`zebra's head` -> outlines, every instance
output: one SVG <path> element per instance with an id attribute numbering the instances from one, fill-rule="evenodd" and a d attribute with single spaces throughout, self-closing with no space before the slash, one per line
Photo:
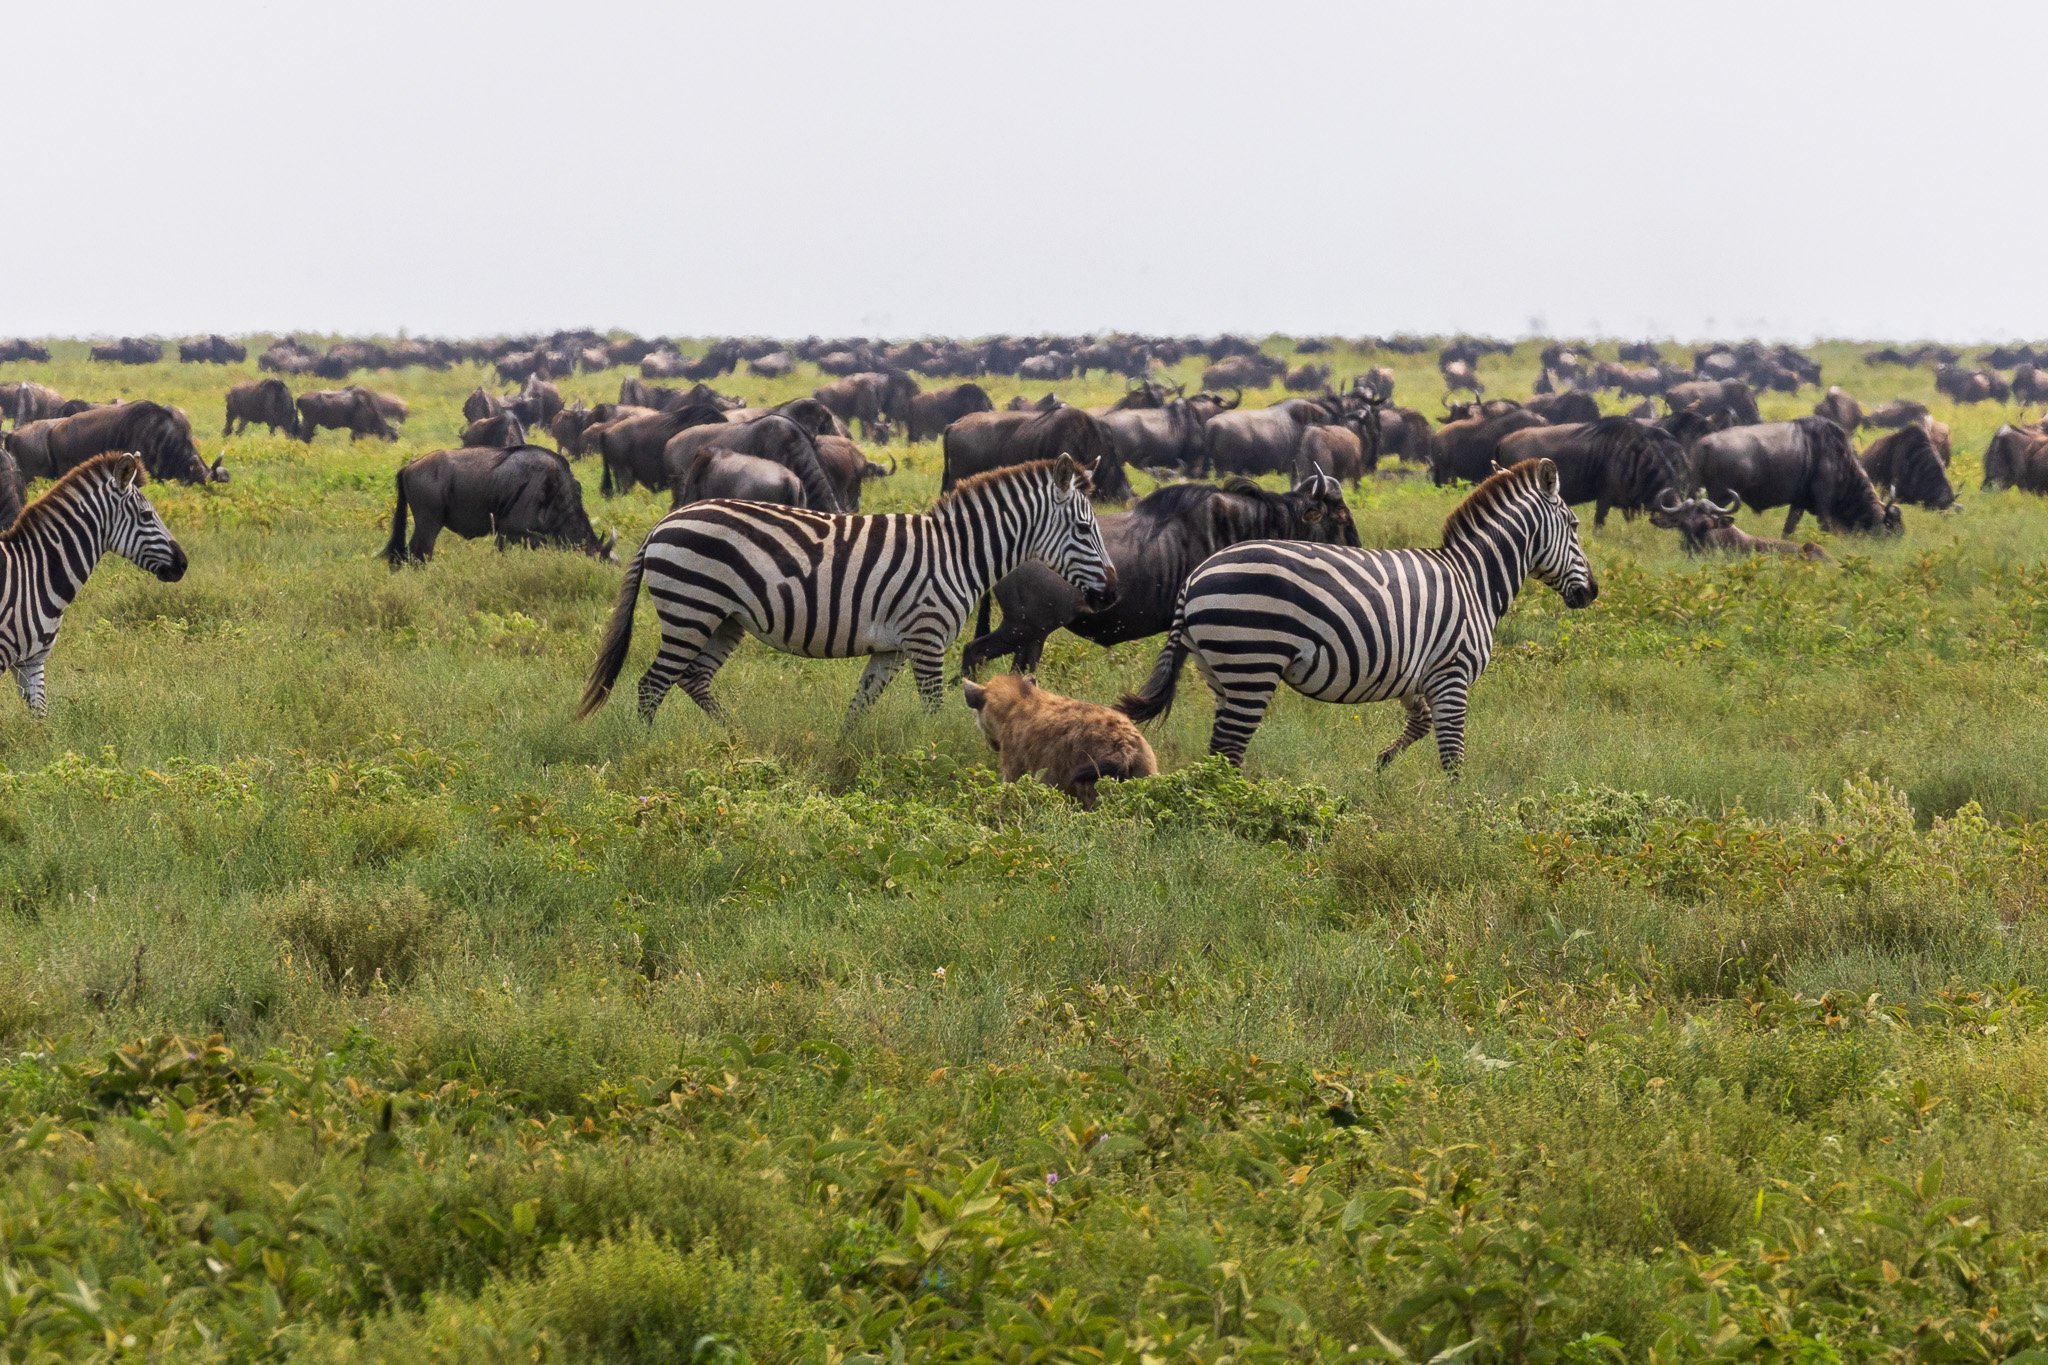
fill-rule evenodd
<path id="1" fill-rule="evenodd" d="M 1091 500 L 1092 479 L 1071 454 L 1063 453 L 1052 464 L 1049 482 L 1043 486 L 1047 500 L 1038 515 L 1028 517 L 1025 557 L 1045 562 L 1081 593 L 1088 610 L 1099 612 L 1115 602 L 1117 595 L 1117 573 L 1105 549 Z"/>
<path id="2" fill-rule="evenodd" d="M 140 456 L 131 456 L 110 465 L 112 477 L 106 495 L 107 513 L 103 549 L 117 553 L 166 582 L 181 580 L 188 566 L 187 554 L 172 536 L 143 490 L 148 475 Z"/>
<path id="3" fill-rule="evenodd" d="M 1579 539 L 1577 514 L 1561 499 L 1557 466 L 1548 459 L 1539 459 L 1535 470 L 1533 510 L 1529 525 L 1531 574 L 1560 594 L 1568 608 L 1579 609 L 1588 606 L 1597 598 L 1599 589 Z"/>

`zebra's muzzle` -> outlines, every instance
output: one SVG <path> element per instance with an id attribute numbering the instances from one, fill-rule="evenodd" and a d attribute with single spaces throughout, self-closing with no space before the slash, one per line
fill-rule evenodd
<path id="1" fill-rule="evenodd" d="M 159 580 L 165 582 L 177 582 L 183 577 L 188 567 L 188 558 L 181 546 L 173 545 L 170 559 L 163 565 L 152 570 Z"/>
<path id="2" fill-rule="evenodd" d="M 1568 584 L 1562 596 L 1567 608 L 1576 610 L 1589 606 L 1598 596 L 1599 591 L 1597 582 L 1590 578 L 1581 583 Z"/>

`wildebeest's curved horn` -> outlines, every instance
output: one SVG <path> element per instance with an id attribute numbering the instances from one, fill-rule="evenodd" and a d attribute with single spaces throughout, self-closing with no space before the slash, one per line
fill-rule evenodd
<path id="1" fill-rule="evenodd" d="M 1663 511 L 1676 511 L 1681 504 L 1674 489 L 1666 488 L 1659 496 L 1656 505 L 1657 509 Z"/>
<path id="2" fill-rule="evenodd" d="M 1223 405 L 1226 410 L 1233 410 L 1237 408 L 1241 405 L 1243 394 L 1242 386 L 1236 386 L 1233 391 L 1234 395 L 1233 399 L 1228 403 Z"/>
<path id="3" fill-rule="evenodd" d="M 1732 515 L 1740 511 L 1742 502 L 1739 492 L 1732 492 L 1730 503 L 1724 506 L 1712 503 L 1710 499 L 1708 503 L 1720 511 Z"/>

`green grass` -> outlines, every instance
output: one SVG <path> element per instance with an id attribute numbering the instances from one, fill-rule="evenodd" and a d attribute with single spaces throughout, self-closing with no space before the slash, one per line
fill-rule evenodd
<path id="1" fill-rule="evenodd" d="M 2048 1331 L 2048 940 L 2048 726 L 2048 508 L 2026 495 L 1978 493 L 1980 451 L 2010 408 L 1951 409 L 1961 512 L 1909 512 L 1899 541 L 1822 539 L 1838 562 L 1692 562 L 1642 520 L 1587 536 L 1603 596 L 1583 614 L 1533 584 L 1514 608 L 1472 704 L 1466 777 L 1453 789 L 1422 747 L 1375 774 L 1400 715 L 1281 698 L 1240 775 L 1203 762 L 1210 708 L 1195 677 L 1155 740 L 1166 776 L 1113 789 L 1091 817 L 1038 786 L 1001 787 L 964 705 L 925 717 L 905 681 L 842 735 L 858 662 L 800 662 L 746 643 L 717 683 L 739 723 L 725 734 L 678 696 L 647 730 L 623 701 L 582 725 L 570 718 L 619 572 L 581 557 L 444 540 L 431 566 L 393 576 L 379 559 L 397 464 L 456 439 L 473 369 L 372 377 L 414 405 L 399 444 L 213 439 L 236 476 L 226 488 L 153 490 L 193 567 L 175 586 L 110 561 L 79 597 L 52 661 L 47 722 L 1 699 L 0 849 L 0 1353 L 15 1357 L 593 1358 L 1422 1359 L 1986 1358 L 2040 1347 Z M 0 367 L 80 396 L 144 395 L 183 406 L 206 433 L 243 368 L 92 366 L 67 342 L 53 365 Z M 1367 544 L 1431 543 L 1457 492 L 1390 475 L 1354 497 Z M 1106 650 L 1056 637 L 1041 676 L 1053 688 L 1104 700 L 1144 677 L 1153 644 Z M 1866 372 L 1846 344 L 1818 348 L 1829 378 L 1864 398 L 1933 397 L 1929 372 Z M 870 510 L 920 508 L 936 494 L 938 448 L 925 443 L 868 495 Z M 662 502 L 592 495 L 592 517 L 634 544 Z M 1482 366 L 1496 392 L 1522 393 L 1537 364 L 1532 345 Z M 1436 407 L 1434 362 L 1396 359 L 1400 402 Z M 820 382 L 808 366 L 785 381 L 730 380 L 747 397 L 780 400 Z M 620 371 L 565 381 L 570 396 L 613 397 Z M 1107 402 L 1122 381 L 1054 386 L 1075 401 Z M 1813 391 L 1762 400 L 1770 418 L 1809 411 Z M 646 610 L 629 681 L 652 650 Z"/>

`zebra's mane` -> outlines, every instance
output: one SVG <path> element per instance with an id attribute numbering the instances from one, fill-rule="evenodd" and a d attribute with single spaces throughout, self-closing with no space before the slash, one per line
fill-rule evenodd
<path id="1" fill-rule="evenodd" d="M 23 508 L 12 526 L 0 531 L 0 544 L 16 542 L 32 534 L 55 515 L 60 507 L 72 501 L 77 488 L 107 472 L 126 473 L 130 468 L 146 481 L 147 472 L 141 457 L 131 452 L 106 452 L 79 464 L 59 478 L 49 490 Z"/>
<path id="2" fill-rule="evenodd" d="M 1040 474 L 1049 475 L 1057 463 L 1056 459 L 1042 459 L 1015 465 L 998 467 L 965 478 L 939 497 L 932 508 L 934 512 L 958 500 L 970 490 L 982 488 L 1013 479 L 1021 481 L 1025 476 Z M 1092 493 L 1093 485 L 1089 471 L 1077 461 L 1076 466 L 1083 490 Z"/>
<path id="3" fill-rule="evenodd" d="M 1510 468 L 1497 471 L 1476 487 L 1448 516 L 1443 528 L 1443 538 L 1447 543 L 1458 532 L 1469 527 L 1487 511 L 1509 500 L 1534 484 L 1540 459 L 1530 458 L 1519 462 Z"/>

